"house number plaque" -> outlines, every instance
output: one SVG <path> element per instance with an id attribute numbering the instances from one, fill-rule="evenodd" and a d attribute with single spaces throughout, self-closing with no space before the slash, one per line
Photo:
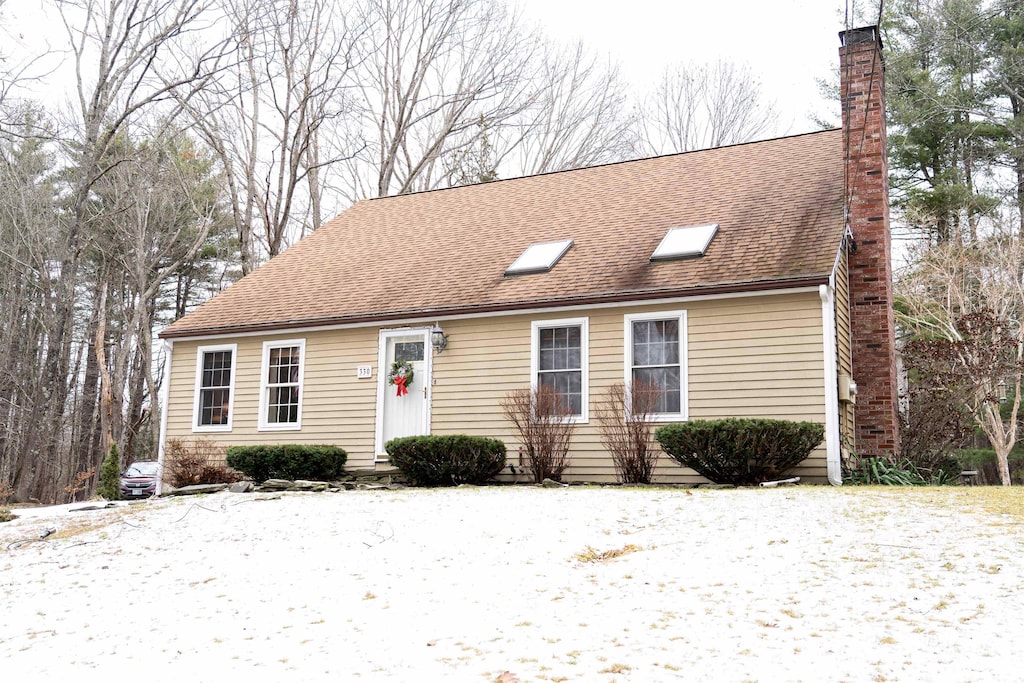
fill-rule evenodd
<path id="1" fill-rule="evenodd" d="M 372 378 L 372 365 L 361 365 L 357 367 L 357 378 L 360 379 L 368 378 Z"/>

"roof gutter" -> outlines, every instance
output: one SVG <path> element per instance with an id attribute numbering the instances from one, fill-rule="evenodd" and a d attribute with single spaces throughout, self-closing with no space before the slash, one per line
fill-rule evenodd
<path id="1" fill-rule="evenodd" d="M 463 315 L 488 314 L 568 306 L 576 307 L 593 305 L 624 304 L 645 300 L 750 293 L 754 294 L 805 287 L 815 287 L 829 283 L 832 275 L 822 274 L 795 278 L 674 289 L 644 290 L 595 295 L 558 297 L 547 299 L 441 307 L 384 312 L 369 314 L 301 319 L 257 324 L 176 329 L 168 328 L 158 335 L 163 339 L 220 336 L 258 332 L 270 332 L 337 325 L 350 325 L 422 318 L 456 317 Z"/>

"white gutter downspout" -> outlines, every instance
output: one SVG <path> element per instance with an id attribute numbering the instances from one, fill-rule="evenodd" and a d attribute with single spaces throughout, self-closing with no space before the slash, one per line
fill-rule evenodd
<path id="1" fill-rule="evenodd" d="M 819 295 L 822 303 L 825 409 L 825 431 L 827 474 L 829 483 L 836 486 L 842 485 L 837 365 L 837 341 L 836 336 L 834 287 L 836 282 L 834 269 L 827 285 L 819 285 Z"/>
<path id="2" fill-rule="evenodd" d="M 163 475 L 168 415 L 168 405 L 170 388 L 173 348 L 174 340 L 164 339 L 163 346 L 165 357 L 163 382 L 161 387 L 159 396 L 161 415 L 158 449 L 158 466 L 156 492 L 155 496 L 160 496 L 162 492 Z"/>

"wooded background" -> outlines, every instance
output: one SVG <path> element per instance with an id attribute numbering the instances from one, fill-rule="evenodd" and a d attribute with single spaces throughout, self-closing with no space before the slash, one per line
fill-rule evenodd
<path id="1" fill-rule="evenodd" d="M 615 66 L 582 44 L 560 44 L 524 27 L 512 9 L 494 0 L 44 0 L 60 16 L 62 44 L 50 46 L 76 67 L 65 106 L 53 106 L 28 97 L 52 76 L 45 54 L 21 54 L 0 38 L 0 485 L 17 499 L 62 502 L 91 495 L 102 456 L 116 443 L 125 462 L 155 457 L 163 353 L 153 337 L 160 328 L 271 258 L 357 200 L 734 143 L 776 135 L 777 113 L 748 66 L 726 62 L 678 65 L 667 70 L 652 92 L 635 97 Z M 904 0 L 887 5 L 884 19 L 894 204 L 917 245 L 915 264 L 941 245 L 1018 244 L 1024 199 L 1024 12 L 1017 1 Z M 918 296 L 902 308 L 906 329 L 934 322 L 936 299 L 916 264 L 901 279 Z M 1020 336 L 1021 300 L 1002 308 Z"/>

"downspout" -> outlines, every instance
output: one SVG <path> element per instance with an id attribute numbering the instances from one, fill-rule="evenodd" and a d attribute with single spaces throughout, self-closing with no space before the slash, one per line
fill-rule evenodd
<path id="1" fill-rule="evenodd" d="M 164 339 L 163 346 L 165 357 L 163 383 L 161 387 L 159 400 L 160 400 L 161 417 L 158 450 L 158 464 L 156 488 L 156 496 L 160 496 L 162 492 L 163 474 L 167 431 L 168 409 L 171 375 L 173 348 L 174 343 L 173 339 Z"/>
<path id="2" fill-rule="evenodd" d="M 835 486 L 842 485 L 837 364 L 837 346 L 835 316 L 835 280 L 836 272 L 834 268 L 827 285 L 819 285 L 819 295 L 822 303 L 825 415 L 825 433 L 827 474 L 829 483 Z"/>

